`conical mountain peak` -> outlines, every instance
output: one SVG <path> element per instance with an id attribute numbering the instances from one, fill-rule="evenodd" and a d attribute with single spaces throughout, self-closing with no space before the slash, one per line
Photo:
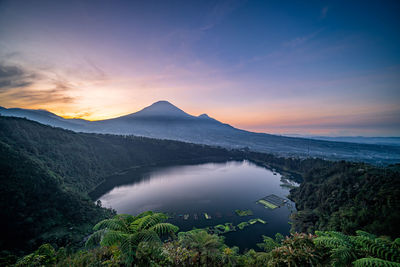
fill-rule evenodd
<path id="1" fill-rule="evenodd" d="M 138 116 L 159 116 L 166 117 L 164 116 L 177 117 L 190 117 L 192 116 L 188 114 L 174 105 L 167 101 L 163 100 L 164 101 L 160 101 L 156 102 L 149 106 L 131 115 Z"/>
<path id="2" fill-rule="evenodd" d="M 206 113 L 202 114 L 198 116 L 199 118 L 210 119 L 210 117 L 206 114 L 204 114 Z"/>

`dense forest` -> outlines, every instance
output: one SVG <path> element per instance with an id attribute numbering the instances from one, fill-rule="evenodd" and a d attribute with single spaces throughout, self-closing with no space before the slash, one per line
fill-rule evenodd
<path id="1" fill-rule="evenodd" d="M 398 226 L 400 222 L 400 165 L 395 165 L 382 169 L 345 162 L 335 162 L 328 168 L 317 168 L 303 176 L 304 181 L 300 186 L 291 191 L 290 197 L 296 204 L 298 211 L 293 217 L 295 230 L 302 232 L 313 232 L 317 230 L 331 230 L 340 231 L 349 234 L 354 234 L 356 230 L 360 229 L 380 235 L 386 235 L 394 238 L 400 236 L 400 230 Z"/>
<path id="2" fill-rule="evenodd" d="M 292 216 L 293 222 L 293 231 L 304 232 L 313 232 L 317 230 L 332 230 L 339 231 L 349 234 L 353 234 L 359 229 L 381 235 L 386 235 L 394 238 L 400 236 L 400 230 L 398 226 L 400 222 L 400 164 L 378 167 L 367 164 L 342 161 L 329 161 L 318 159 L 307 159 L 277 158 L 271 155 L 251 153 L 249 156 L 253 161 L 297 174 L 301 177 L 296 179 L 300 186 L 291 190 L 289 196 L 296 204 L 297 213 Z"/>
<path id="3" fill-rule="evenodd" d="M 112 212 L 96 206 L 87 194 L 90 190 L 103 181 L 104 177 L 118 170 L 134 166 L 171 163 L 180 163 L 189 160 L 210 160 L 227 159 L 235 154 L 222 149 L 173 141 L 167 141 L 137 137 L 125 137 L 109 135 L 89 134 L 79 134 L 74 132 L 42 125 L 35 122 L 17 118 L 0 117 L 0 175 L 2 184 L 0 197 L 1 237 L 0 250 L 15 250 L 28 251 L 36 247 L 43 242 L 50 242 L 63 246 L 70 245 L 81 241 L 88 232 L 93 224 L 106 216 L 111 216 Z"/>
<path id="4" fill-rule="evenodd" d="M 92 227 L 98 222 L 111 217 L 116 213 L 95 204 L 87 195 L 110 174 L 135 166 L 145 166 L 161 164 L 179 164 L 195 161 L 208 161 L 238 159 L 247 159 L 259 165 L 285 172 L 301 183 L 299 187 L 291 190 L 290 198 L 295 202 L 298 212 L 293 215 L 293 232 L 303 232 L 308 234 L 295 234 L 291 237 L 273 239 L 265 237 L 266 245 L 260 245 L 260 251 L 250 251 L 240 255 L 236 248 L 227 248 L 221 237 L 196 232 L 171 234 L 170 241 L 156 246 L 141 242 L 134 245 L 135 255 L 130 258 L 136 262 L 154 260 L 154 266 L 201 264 L 207 263 L 211 266 L 218 266 L 211 258 L 215 256 L 221 263 L 227 261 L 225 266 L 260 266 L 258 260 L 277 260 L 276 266 L 287 266 L 279 260 L 279 253 L 290 250 L 300 254 L 292 257 L 297 264 L 307 258 L 307 253 L 318 256 L 314 259 L 306 259 L 302 267 L 312 263 L 329 264 L 334 248 L 315 240 L 326 235 L 336 235 L 329 231 L 344 232 L 341 237 L 348 241 L 347 235 L 357 236 L 357 230 L 362 230 L 378 236 L 387 236 L 381 240 L 371 234 L 372 244 L 385 242 L 384 248 L 398 249 L 398 240 L 394 241 L 400 234 L 397 226 L 400 221 L 400 166 L 378 167 L 366 164 L 340 161 L 335 162 L 312 158 L 305 159 L 277 157 L 269 154 L 251 152 L 243 150 L 228 150 L 220 148 L 173 141 L 137 137 L 79 133 L 43 125 L 24 119 L 0 116 L 0 177 L 2 185 L 0 191 L 1 240 L 0 247 L 2 264 L 15 262 L 18 257 L 40 248 L 19 261 L 20 266 L 36 266 L 47 265 L 40 260 L 49 259 L 49 266 L 87 266 L 89 261 L 93 266 L 105 265 L 108 260 L 109 266 L 120 266 L 126 259 L 117 240 L 115 244 L 87 249 L 83 248 L 85 237 L 93 233 Z M 351 257 L 346 259 L 346 264 L 374 255 L 358 243 L 352 241 L 345 246 Z M 200 241 L 213 240 L 210 247 L 195 246 L 187 239 Z M 163 259 L 153 259 L 160 250 L 169 251 Z M 175 255 L 178 251 L 186 253 L 187 257 L 182 259 Z M 398 261 L 380 256 L 375 261 L 385 260 Z M 38 262 L 24 265 L 23 260 Z M 166 228 L 162 225 L 160 231 L 177 228 Z M 103 229 L 95 226 L 96 231 Z M 295 246 L 302 248 L 296 251 Z M 45 243 L 52 244 L 40 246 Z"/>

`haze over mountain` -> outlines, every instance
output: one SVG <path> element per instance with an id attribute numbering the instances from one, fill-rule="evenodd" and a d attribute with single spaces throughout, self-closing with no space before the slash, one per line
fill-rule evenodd
<path id="1" fill-rule="evenodd" d="M 353 136 L 332 136 L 310 135 L 288 134 L 284 134 L 285 136 L 294 137 L 307 138 L 321 140 L 340 142 L 358 143 L 365 144 L 377 144 L 381 145 L 400 146 L 400 137 L 375 137 Z"/>
<path id="2" fill-rule="evenodd" d="M 66 119 L 44 110 L 34 110 L 14 108 L 0 108 L 0 114 L 6 116 L 24 117 L 45 124 L 80 132 L 87 132 L 124 135 L 133 135 L 164 139 L 177 140 L 201 144 L 216 145 L 229 148 L 244 149 L 263 152 L 269 152 L 285 156 L 297 156 L 304 157 L 309 156 L 336 159 L 342 159 L 380 163 L 392 163 L 400 161 L 400 147 L 393 146 L 342 142 L 335 142 L 302 138 L 280 136 L 262 133 L 256 133 L 238 129 L 218 121 L 205 114 L 198 116 L 190 115 L 167 101 L 159 101 L 135 113 L 111 119 L 96 121 L 88 121 L 80 119 Z"/>

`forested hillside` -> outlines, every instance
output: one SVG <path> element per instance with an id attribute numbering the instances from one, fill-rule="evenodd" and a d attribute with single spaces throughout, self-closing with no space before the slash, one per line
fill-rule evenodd
<path id="1" fill-rule="evenodd" d="M 277 157 L 270 154 L 225 149 L 179 142 L 138 137 L 79 133 L 43 125 L 25 119 L 5 117 L 0 117 L 0 177 L 2 185 L 0 191 L 1 240 L 0 247 L 3 259 L 8 255 L 7 250 L 19 254 L 32 251 L 43 243 L 49 242 L 57 247 L 65 247 L 76 248 L 83 245 L 84 238 L 92 232 L 91 228 L 96 222 L 112 216 L 113 212 L 95 205 L 87 194 L 108 175 L 130 167 L 163 164 L 179 164 L 194 161 L 206 161 L 240 159 L 247 159 L 267 168 L 275 168 L 286 175 L 290 175 L 300 183 L 300 187 L 292 190 L 290 197 L 295 201 L 298 212 L 293 215 L 293 230 L 313 233 L 317 230 L 335 230 L 354 235 L 357 230 L 364 230 L 375 234 L 389 236 L 396 239 L 400 234 L 398 228 L 400 209 L 400 181 L 399 166 L 377 167 L 363 163 L 335 162 L 312 158 L 305 159 Z"/>
<path id="2" fill-rule="evenodd" d="M 126 137 L 110 135 L 86 134 L 79 134 L 74 132 L 42 125 L 25 119 L 5 117 L 0 117 L 0 174 L 1 178 L 0 213 L 2 220 L 0 249 L 12 250 L 17 248 L 30 250 L 45 241 L 64 246 L 73 242 L 81 241 L 88 229 L 97 221 L 105 216 L 109 216 L 111 212 L 95 206 L 86 194 L 103 180 L 105 176 L 115 171 L 134 166 L 165 163 L 180 163 L 188 160 L 205 159 L 213 160 L 226 159 L 234 154 L 222 149 L 171 141 L 166 141 L 136 137 Z"/>
<path id="3" fill-rule="evenodd" d="M 303 174 L 303 181 L 299 187 L 291 190 L 290 196 L 295 203 L 298 211 L 293 217 L 295 231 L 306 232 L 313 232 L 317 230 L 330 230 L 341 231 L 348 234 L 352 234 L 359 229 L 381 235 L 396 237 L 400 236 L 400 230 L 398 226 L 400 222 L 400 165 L 395 165 L 385 168 L 378 168 L 366 165 L 344 162 L 334 162 L 323 168 L 314 168 Z"/>
<path id="4" fill-rule="evenodd" d="M 312 158 L 305 159 L 287 158 L 279 158 L 269 154 L 249 153 L 248 158 L 261 165 L 277 168 L 284 172 L 287 171 L 293 174 L 298 174 L 294 178 L 301 185 L 291 190 L 289 196 L 296 204 L 297 212 L 292 216 L 293 222 L 292 231 L 312 233 L 317 230 L 332 230 L 339 231 L 349 234 L 353 234 L 359 229 L 380 235 L 390 236 L 394 238 L 400 236 L 400 230 L 398 226 L 400 222 L 400 164 L 383 167 L 379 167 L 367 164 L 342 161 L 329 161 Z"/>
<path id="5" fill-rule="evenodd" d="M 95 222 L 111 215 L 111 211 L 95 206 L 92 201 L 83 195 L 62 187 L 62 176 L 52 171 L 41 162 L 30 155 L 26 151 L 15 149 L 0 141 L 0 178 L 1 184 L 0 195 L 1 237 L 0 250 L 23 250 L 28 251 L 45 241 L 64 246 L 81 242 L 83 236 Z"/>
<path id="6" fill-rule="evenodd" d="M 63 185 L 82 192 L 87 192 L 103 180 L 104 176 L 108 175 L 115 171 L 134 166 L 163 163 L 194 159 L 206 158 L 210 159 L 227 158 L 227 150 L 218 148 L 175 141 L 154 139 L 139 137 L 80 133 L 44 125 L 31 121 L 23 119 L 0 116 L 0 141 L 7 144 L 16 149 L 24 151 L 36 158 L 51 170 L 61 176 Z"/>

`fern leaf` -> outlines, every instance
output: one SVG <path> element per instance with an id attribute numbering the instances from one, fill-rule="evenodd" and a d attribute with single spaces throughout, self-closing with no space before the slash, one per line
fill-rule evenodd
<path id="1" fill-rule="evenodd" d="M 103 229 L 107 229 L 117 231 L 127 231 L 128 229 L 126 224 L 123 220 L 122 218 L 111 218 L 113 219 L 108 219 L 101 221 L 94 226 L 93 229 L 97 231 L 98 230 Z"/>
<path id="2" fill-rule="evenodd" d="M 152 211 L 146 211 L 144 212 L 143 212 L 135 216 L 134 217 L 134 221 L 138 219 L 142 218 L 149 215 L 153 215 L 155 213 Z"/>
<path id="3" fill-rule="evenodd" d="M 346 247 L 350 244 L 344 240 L 338 238 L 326 236 L 321 236 L 313 239 L 315 244 L 323 246 L 334 249 L 335 248 L 342 247 Z"/>
<path id="4" fill-rule="evenodd" d="M 327 232 L 328 236 L 330 236 L 344 241 L 349 245 L 351 245 L 351 241 L 350 237 L 340 232 L 334 231 L 329 231 Z"/>
<path id="5" fill-rule="evenodd" d="M 121 243 L 122 241 L 126 239 L 129 235 L 121 232 L 119 231 L 107 230 L 109 231 L 106 231 L 100 243 L 103 246 L 110 246 Z"/>
<path id="6" fill-rule="evenodd" d="M 315 235 L 317 235 L 317 237 L 328 236 L 329 236 L 328 232 L 326 231 L 317 231 L 319 230 L 315 231 Z"/>
<path id="7" fill-rule="evenodd" d="M 385 240 L 378 238 L 372 239 L 369 237 L 362 236 L 358 236 L 354 238 L 354 240 L 355 244 L 362 250 L 376 257 L 391 261 L 398 262 L 400 261 L 400 253 L 398 249 L 394 247 L 392 243 L 386 240 Z"/>
<path id="8" fill-rule="evenodd" d="M 89 248 L 99 245 L 104 235 L 107 230 L 106 229 L 103 229 L 99 230 L 90 235 L 88 239 L 85 243 L 85 245 L 88 249 Z"/>
<path id="9" fill-rule="evenodd" d="M 375 258 L 362 258 L 353 262 L 353 265 L 356 267 L 400 267 L 400 263 L 393 262 Z"/>
<path id="10" fill-rule="evenodd" d="M 153 213 L 155 214 L 145 216 L 137 220 L 138 222 L 139 220 L 138 228 L 141 229 L 148 229 L 153 226 L 164 221 L 169 218 L 164 214 L 162 213 Z"/>
<path id="11" fill-rule="evenodd" d="M 346 247 L 338 247 L 340 248 L 335 248 L 331 250 L 331 259 L 333 266 L 348 266 L 348 264 L 352 262 L 355 258 L 356 260 L 356 256 L 352 248 Z"/>
<path id="12" fill-rule="evenodd" d="M 178 231 L 179 229 L 178 227 L 172 224 L 168 223 L 159 223 L 149 228 L 149 230 L 155 231 L 158 235 L 161 235 L 169 233 L 174 233 Z"/>
<path id="13" fill-rule="evenodd" d="M 156 232 L 151 230 L 143 230 L 135 234 L 136 237 L 139 242 L 153 242 L 157 243 L 161 242 L 161 240 Z"/>
<path id="14" fill-rule="evenodd" d="M 120 247 L 121 251 L 124 256 L 124 261 L 125 259 L 126 266 L 132 266 L 135 256 L 135 252 L 138 244 L 139 242 L 136 234 L 130 234 L 132 235 L 128 235 L 125 239 L 121 241 Z"/>
<path id="15" fill-rule="evenodd" d="M 359 237 L 360 236 L 366 237 L 371 239 L 375 239 L 376 237 L 376 236 L 367 232 L 361 230 L 357 230 L 356 233 Z"/>
<path id="16" fill-rule="evenodd" d="M 396 238 L 393 243 L 393 247 L 399 249 L 400 249 L 400 238 Z"/>

